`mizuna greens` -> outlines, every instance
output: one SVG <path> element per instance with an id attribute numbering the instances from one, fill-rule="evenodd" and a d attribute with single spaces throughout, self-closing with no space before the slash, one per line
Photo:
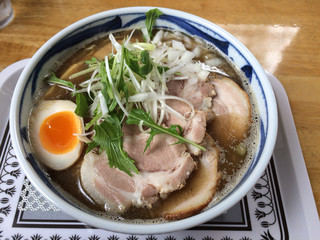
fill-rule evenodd
<path id="1" fill-rule="evenodd" d="M 48 82 L 70 90 L 72 95 L 76 97 L 77 108 L 75 112 L 79 116 L 91 119 L 85 126 L 86 133 L 79 137 L 88 143 L 87 152 L 97 147 L 102 151 L 106 151 L 108 158 L 110 167 L 115 167 L 125 172 L 130 175 L 134 172 L 139 174 L 134 162 L 123 149 L 123 135 L 121 129 L 124 122 L 138 125 L 141 131 L 148 132 L 150 136 L 146 143 L 145 152 L 149 146 L 153 138 L 156 134 L 167 134 L 176 138 L 178 143 L 188 143 L 205 151 L 205 148 L 182 137 L 182 128 L 177 125 L 173 125 L 168 128 L 161 126 L 166 112 L 175 113 L 173 114 L 180 115 L 164 103 L 166 99 L 173 99 L 181 101 L 188 104 L 192 110 L 188 117 L 178 116 L 185 119 L 193 117 L 194 111 L 193 106 L 187 101 L 178 97 L 166 95 L 166 77 L 165 73 L 171 71 L 173 75 L 179 76 L 179 72 L 177 72 L 167 66 L 162 65 L 157 61 L 150 57 L 150 52 L 155 51 L 156 45 L 151 41 L 153 26 L 156 20 L 162 13 L 157 9 L 152 9 L 146 13 L 146 28 L 141 29 L 146 42 L 130 42 L 133 32 L 141 30 L 134 29 L 128 37 L 120 44 L 111 33 L 109 38 L 115 52 L 110 53 L 102 61 L 96 58 L 86 61 L 87 69 L 81 71 L 70 76 L 69 79 L 73 79 L 88 74 L 92 74 L 88 80 L 76 85 L 69 81 L 63 80 L 58 78 L 53 74 L 49 77 Z M 87 136 L 92 136 L 90 140 Z"/>

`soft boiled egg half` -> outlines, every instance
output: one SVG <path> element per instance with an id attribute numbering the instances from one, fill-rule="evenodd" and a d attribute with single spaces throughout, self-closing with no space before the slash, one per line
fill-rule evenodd
<path id="1" fill-rule="evenodd" d="M 71 166 L 80 157 L 83 147 L 83 143 L 78 139 L 77 134 L 81 134 L 84 132 L 83 119 L 75 114 L 76 104 L 67 100 L 50 100 L 46 101 L 43 101 L 32 110 L 29 122 L 29 136 L 33 150 L 38 160 L 48 167 L 55 170 L 62 170 Z"/>

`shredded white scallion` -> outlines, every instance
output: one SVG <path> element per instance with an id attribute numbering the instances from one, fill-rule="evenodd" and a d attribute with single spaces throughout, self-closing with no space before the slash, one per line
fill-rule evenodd
<path id="1" fill-rule="evenodd" d="M 195 112 L 193 104 L 192 104 L 188 101 L 187 100 L 180 97 L 169 95 L 161 94 L 154 92 L 145 92 L 143 93 L 139 93 L 129 97 L 128 102 L 141 102 L 145 105 L 146 111 L 150 112 L 152 118 L 156 119 L 158 119 L 154 117 L 157 115 L 158 109 L 162 109 L 169 112 L 174 114 L 182 119 L 187 120 L 191 119 L 194 115 Z M 186 103 L 190 108 L 191 110 L 189 116 L 184 116 L 179 113 L 170 107 L 166 104 L 165 105 L 165 100 L 170 100 L 168 99 L 177 100 Z M 160 106 L 158 105 L 156 101 L 160 101 Z M 158 124 L 159 124 L 163 123 L 159 120 Z M 162 113 L 162 119 L 163 121 L 163 114 L 165 113 Z"/>
<path id="2" fill-rule="evenodd" d="M 116 40 L 113 35 L 114 34 L 109 34 L 109 38 L 112 44 L 115 48 L 118 53 L 121 52 L 121 48 L 123 48 L 121 46 Z"/>
<path id="3" fill-rule="evenodd" d="M 149 128 L 145 130 L 144 128 L 143 130 L 143 121 L 142 120 L 140 121 L 138 127 L 139 125 L 139 129 L 142 133 L 149 134 L 150 133 L 150 129 Z"/>
<path id="4" fill-rule="evenodd" d="M 165 112 L 163 109 L 161 109 L 162 108 L 166 107 L 165 106 L 165 101 L 163 100 L 159 100 L 160 104 L 160 111 L 159 118 L 157 123 L 159 124 L 157 125 L 161 125 L 163 120 L 164 120 Z M 164 83 L 162 86 L 161 94 L 164 95 L 166 90 L 166 86 Z M 164 79 L 164 74 L 162 76 Z"/>
<path id="5" fill-rule="evenodd" d="M 53 84 L 49 83 L 49 85 L 55 85 L 63 89 L 65 89 L 72 92 L 76 92 L 75 91 L 74 89 L 63 85 L 57 84 Z"/>
<path id="6" fill-rule="evenodd" d="M 107 76 L 107 86 L 112 89 L 106 89 L 110 100 L 101 92 L 106 84 L 101 83 L 101 79 L 105 77 L 100 72 L 100 65 L 103 61 L 91 64 L 88 69 L 73 74 L 68 78 L 72 79 L 86 74 L 91 73 L 91 77 L 87 80 L 79 84 L 80 89 L 76 91 L 65 86 L 58 86 L 69 90 L 76 93 L 87 93 L 93 102 L 89 107 L 89 113 L 91 117 L 97 116 L 102 119 L 110 114 L 111 107 L 107 105 L 111 103 L 113 108 L 116 100 L 117 106 L 121 109 L 124 114 L 121 123 L 129 115 L 129 111 L 134 105 L 145 110 L 158 125 L 162 125 L 167 116 L 170 114 L 182 120 L 187 121 L 191 119 L 195 113 L 195 109 L 192 103 L 181 97 L 166 94 L 168 90 L 167 85 L 167 81 L 179 81 L 188 80 L 188 83 L 194 81 L 199 81 L 198 72 L 202 69 L 208 71 L 218 71 L 211 67 L 209 70 L 207 65 L 194 62 L 195 52 L 189 51 L 182 41 L 174 40 L 169 44 L 163 39 L 167 38 L 162 30 L 157 33 L 151 42 L 148 32 L 146 28 L 141 28 L 142 32 L 146 40 L 145 42 L 131 42 L 136 29 L 133 29 L 128 37 L 123 40 L 122 45 L 116 39 L 113 34 L 109 34 L 109 38 L 112 46 L 112 52 L 105 56 L 105 68 Z M 138 53 L 138 59 L 140 52 L 145 50 L 149 52 L 152 66 L 152 71 L 143 76 L 133 68 L 131 69 L 132 62 L 126 62 L 127 50 L 135 54 Z M 185 116 L 172 108 L 169 104 L 167 100 L 175 100 L 187 104 L 190 110 Z M 130 91 L 130 95 L 127 100 L 118 84 L 123 79 Z M 76 135 L 82 138 L 86 141 L 91 140 L 86 137 L 95 134 L 92 132 Z M 139 130 L 144 133 L 148 133 L 150 129 L 146 130 L 143 126 L 143 122 L 139 122 Z M 112 66 L 109 67 L 109 58 L 113 60 Z M 140 62 L 136 64 L 144 65 Z M 202 77 L 205 78 L 205 72 Z"/>
<path id="7" fill-rule="evenodd" d="M 80 141 L 87 143 L 89 143 L 93 141 L 87 137 L 91 135 L 94 136 L 95 134 L 95 130 L 92 130 L 92 131 L 84 133 L 73 133 L 73 135 L 77 137 Z"/>
<path id="8" fill-rule="evenodd" d="M 189 78 L 189 76 L 175 76 L 170 80 L 188 80 Z"/>
<path id="9" fill-rule="evenodd" d="M 97 69 L 97 66 L 93 66 L 95 67 L 91 67 L 82 71 L 76 73 L 69 76 L 69 79 L 73 79 L 84 75 L 88 73 L 92 72 Z"/>
<path id="10" fill-rule="evenodd" d="M 101 77 L 97 77 L 99 78 L 90 78 L 90 79 L 83 82 L 78 85 L 83 88 L 89 87 L 87 86 L 92 82 L 96 82 L 101 80 Z"/>
<path id="11" fill-rule="evenodd" d="M 95 69 L 95 70 L 91 76 L 87 89 L 88 96 L 92 99 L 90 100 L 93 100 L 90 93 L 91 91 L 91 86 L 93 82 L 93 80 L 98 72 L 99 72 L 99 68 Z"/>
<path id="12" fill-rule="evenodd" d="M 130 68 L 125 62 L 124 64 L 129 74 L 130 78 L 130 79 L 132 82 L 134 86 L 136 91 L 139 92 L 141 92 L 141 88 L 140 84 L 137 79 L 134 75 L 134 74 Z"/>
<path id="13" fill-rule="evenodd" d="M 107 115 L 109 111 L 108 108 L 107 104 L 103 95 L 101 91 L 99 91 L 98 94 L 100 104 L 102 115 L 105 116 Z"/>
<path id="14" fill-rule="evenodd" d="M 94 113 L 98 107 L 99 103 L 99 97 L 96 95 L 92 103 L 89 108 L 90 113 L 90 117 L 91 115 L 93 118 L 94 114 Z"/>
<path id="15" fill-rule="evenodd" d="M 146 41 L 148 44 L 150 41 L 150 36 L 149 36 L 147 28 L 141 28 L 141 30 Z"/>
<path id="16" fill-rule="evenodd" d="M 134 28 L 131 32 L 129 36 L 125 42 L 124 41 L 124 46 L 127 47 L 130 42 L 131 39 L 136 29 Z"/>

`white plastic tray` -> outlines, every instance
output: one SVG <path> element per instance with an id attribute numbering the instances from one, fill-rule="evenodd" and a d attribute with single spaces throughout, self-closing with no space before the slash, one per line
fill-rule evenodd
<path id="1" fill-rule="evenodd" d="M 133 236 L 115 233 L 99 229 L 95 229 L 74 219 L 56 208 L 37 192 L 25 176 L 17 163 L 14 151 L 11 145 L 8 122 L 9 105 L 16 82 L 29 59 L 25 59 L 9 66 L 0 73 L 0 187 L 0 239 L 9 239 L 18 240 L 26 239 L 39 240 L 46 239 L 57 240 L 68 239 L 73 240 L 87 239 L 91 240 L 106 239 L 119 239 L 136 240 L 140 239 L 153 240 L 161 239 L 170 240 L 176 239 L 193 240 L 199 239 L 204 240 L 240 240 L 261 239 L 265 240 L 278 239 L 319 239 L 320 233 L 320 223 L 304 161 L 287 97 L 284 89 L 280 82 L 271 74 L 267 73 L 276 95 L 279 113 L 279 131 L 276 145 L 273 156 L 266 170 L 257 183 L 244 199 L 226 213 L 215 219 L 189 230 L 159 235 L 142 236 L 138 235 Z M 37 206 L 29 206 L 30 201 L 34 201 L 36 197 Z M 31 195 L 33 200 L 28 199 Z"/>

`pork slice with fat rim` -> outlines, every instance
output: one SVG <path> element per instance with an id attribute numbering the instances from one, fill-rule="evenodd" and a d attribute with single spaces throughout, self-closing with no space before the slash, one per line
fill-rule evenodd
<path id="1" fill-rule="evenodd" d="M 136 206 L 145 206 L 150 207 L 154 202 L 158 200 L 158 192 L 155 187 L 134 177 L 131 177 L 125 173 L 115 168 L 111 168 L 108 164 L 108 159 L 106 154 L 104 151 L 100 154 L 96 154 L 92 151 L 85 155 L 80 171 L 81 175 L 81 183 L 83 188 L 90 197 L 98 204 L 103 207 L 108 213 L 119 213 L 123 212 L 133 205 Z"/>
<path id="2" fill-rule="evenodd" d="M 210 123 L 209 128 L 214 134 L 214 138 L 218 140 L 223 146 L 227 146 L 235 142 L 243 140 L 248 134 L 251 124 L 251 106 L 249 97 L 247 93 L 236 83 L 232 80 L 226 77 L 212 79 L 211 81 L 215 88 L 216 94 L 212 101 L 212 108 L 214 115 L 213 121 Z"/>
<path id="3" fill-rule="evenodd" d="M 207 133 L 202 143 L 206 150 L 199 158 L 198 168 L 188 180 L 186 187 L 177 192 L 172 193 L 158 208 L 157 214 L 162 217 L 169 220 L 175 220 L 184 218 L 198 213 L 211 202 L 215 194 L 220 175 L 218 172 L 218 162 L 220 153 L 218 147 L 215 146 L 214 142 L 210 136 Z"/>

